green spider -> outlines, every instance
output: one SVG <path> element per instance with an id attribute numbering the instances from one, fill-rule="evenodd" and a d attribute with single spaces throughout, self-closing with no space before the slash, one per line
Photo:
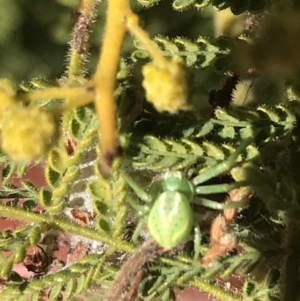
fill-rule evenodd
<path id="1" fill-rule="evenodd" d="M 133 235 L 133 240 L 135 243 L 144 223 L 148 220 L 148 228 L 151 235 L 163 248 L 168 249 L 174 248 L 188 238 L 194 225 L 195 224 L 195 236 L 194 242 L 195 248 L 195 257 L 197 258 L 200 250 L 196 247 L 200 245 L 200 229 L 194 222 L 193 212 L 190 203 L 194 202 L 210 208 L 221 210 L 228 208 L 236 208 L 245 205 L 243 201 L 232 204 L 221 204 L 205 198 L 195 197 L 195 194 L 210 194 L 225 193 L 237 188 L 248 185 L 244 182 L 236 182 L 228 184 L 206 185 L 199 185 L 217 176 L 230 171 L 234 166 L 238 157 L 245 149 L 249 145 L 250 141 L 245 141 L 227 160 L 216 165 L 206 170 L 190 180 L 181 172 L 178 171 L 174 172 L 170 171 L 165 173 L 161 182 L 155 182 L 150 188 L 148 193 L 141 188 L 130 176 L 123 174 L 124 179 L 137 195 L 146 205 L 139 205 L 129 194 L 126 199 L 138 213 L 142 217 Z"/>

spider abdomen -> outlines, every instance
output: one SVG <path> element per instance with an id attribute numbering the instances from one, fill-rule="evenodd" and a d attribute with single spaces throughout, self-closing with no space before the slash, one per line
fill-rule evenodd
<path id="1" fill-rule="evenodd" d="M 167 191 L 159 195 L 152 208 L 148 217 L 148 226 L 150 233 L 157 242 L 163 247 L 168 249 L 176 246 L 185 240 L 189 236 L 193 223 L 193 215 L 189 201 L 185 195 L 177 191 Z"/>

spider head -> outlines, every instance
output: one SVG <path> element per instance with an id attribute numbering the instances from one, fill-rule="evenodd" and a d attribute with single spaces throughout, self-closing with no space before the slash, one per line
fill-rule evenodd
<path id="1" fill-rule="evenodd" d="M 194 188 L 191 182 L 186 178 L 182 172 L 176 171 L 178 172 L 169 172 L 165 173 L 164 177 L 164 181 L 162 183 L 162 190 L 165 191 L 176 191 L 182 194 L 190 201 L 193 199 L 194 195 Z"/>

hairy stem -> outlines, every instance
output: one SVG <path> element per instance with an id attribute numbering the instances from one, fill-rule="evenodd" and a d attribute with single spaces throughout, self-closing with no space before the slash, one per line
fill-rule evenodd
<path id="1" fill-rule="evenodd" d="M 106 234 L 101 232 L 101 233 L 94 229 L 87 227 L 82 226 L 69 221 L 65 220 L 60 217 L 51 216 L 51 215 L 35 213 L 35 212 L 26 211 L 23 209 L 16 208 L 2 204 L 0 204 L 0 214 L 2 217 L 6 217 L 25 221 L 29 223 L 45 223 L 50 225 L 50 226 L 58 228 L 62 231 L 73 234 L 78 235 L 98 241 L 100 241 L 116 248 L 116 249 L 125 251 L 131 253 L 134 251 L 133 245 L 125 241 L 120 241 L 113 238 Z"/>
<path id="2" fill-rule="evenodd" d="M 77 19 L 73 29 L 72 39 L 70 45 L 69 64 L 67 73 L 69 82 L 75 82 L 78 77 L 83 75 L 83 67 L 86 56 L 87 56 L 91 25 L 94 18 L 96 5 L 97 5 L 97 0 L 80 0 L 79 4 L 76 11 L 76 17 Z"/>
<path id="3" fill-rule="evenodd" d="M 241 301 L 242 299 L 237 296 L 233 294 L 228 291 L 225 291 L 223 288 L 219 287 L 218 286 L 203 280 L 197 277 L 196 276 L 192 282 L 191 280 L 191 284 L 195 286 L 201 290 L 202 291 L 220 300 L 221 301 Z"/>
<path id="4" fill-rule="evenodd" d="M 23 95 L 21 95 L 21 99 L 24 100 L 35 101 L 43 99 L 73 99 L 69 103 L 68 100 L 65 104 L 60 110 L 69 110 L 92 102 L 94 97 L 94 91 L 88 86 L 83 86 L 81 87 L 61 87 L 49 88 L 41 90 L 35 90 L 28 92 Z"/>
<path id="5" fill-rule="evenodd" d="M 161 248 L 154 240 L 150 239 L 146 241 L 141 245 L 128 261 L 124 263 L 116 278 L 107 295 L 105 300 L 108 301 L 122 300 L 120 296 L 126 291 L 128 290 L 128 285 L 130 288 L 130 281 L 134 280 L 135 275 L 140 272 L 144 265 L 149 261 L 154 259 L 158 254 L 158 253 Z"/>

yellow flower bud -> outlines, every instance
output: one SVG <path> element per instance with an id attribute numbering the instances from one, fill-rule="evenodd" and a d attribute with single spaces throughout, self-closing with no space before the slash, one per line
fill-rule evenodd
<path id="1" fill-rule="evenodd" d="M 188 89 L 187 76 L 182 63 L 178 57 L 166 63 L 163 67 L 155 65 L 153 62 L 148 64 L 143 67 L 143 74 L 144 78 L 143 82 L 143 86 L 146 91 L 146 97 L 148 101 L 152 102 L 158 112 L 167 111 L 174 114 L 179 112 L 181 110 L 189 110 L 192 108 L 190 103 L 188 101 Z"/>
<path id="2" fill-rule="evenodd" d="M 23 107 L 19 105 L 15 105 L 4 114 L 2 128 L 2 149 L 15 161 L 23 161 L 27 162 L 41 157 L 45 155 L 53 142 L 52 139 L 56 133 L 56 125 L 52 114 L 41 110 L 36 107 Z"/>

